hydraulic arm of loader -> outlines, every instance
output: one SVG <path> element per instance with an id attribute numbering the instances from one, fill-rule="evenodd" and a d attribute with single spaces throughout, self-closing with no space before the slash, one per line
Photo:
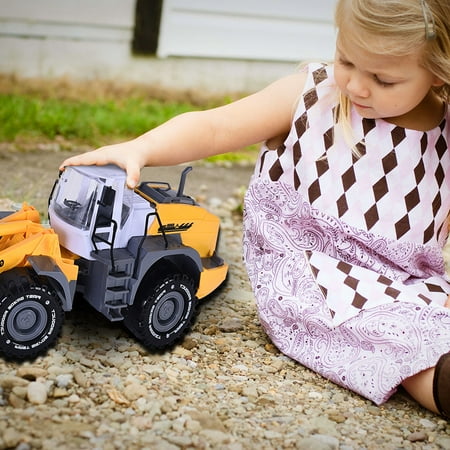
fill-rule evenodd
<path id="1" fill-rule="evenodd" d="M 0 273 L 13 269 L 15 267 L 29 266 L 28 257 L 33 256 L 45 255 L 52 258 L 70 282 L 77 279 L 78 269 L 72 258 L 67 258 L 62 255 L 58 237 L 52 229 L 44 227 L 40 222 L 39 217 L 39 213 L 33 208 L 25 204 L 23 208 L 17 212 L 0 219 Z"/>

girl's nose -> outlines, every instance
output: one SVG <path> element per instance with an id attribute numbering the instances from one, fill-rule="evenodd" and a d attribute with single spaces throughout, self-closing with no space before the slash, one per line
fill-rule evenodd
<path id="1" fill-rule="evenodd" d="M 368 88 L 363 75 L 355 73 L 353 73 L 350 77 L 347 84 L 347 89 L 349 93 L 356 97 L 365 98 L 369 96 L 370 92 Z"/>

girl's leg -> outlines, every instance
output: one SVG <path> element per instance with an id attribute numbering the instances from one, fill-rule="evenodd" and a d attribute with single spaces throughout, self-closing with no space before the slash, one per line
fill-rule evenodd
<path id="1" fill-rule="evenodd" d="M 402 385 L 409 394 L 420 404 L 426 408 L 436 413 L 439 413 L 434 400 L 433 391 L 433 383 L 435 371 L 435 368 L 433 367 L 408 378 L 403 381 Z"/>
<path id="2" fill-rule="evenodd" d="M 432 411 L 441 414 L 448 419 L 450 415 L 450 352 L 441 356 L 435 367 L 423 371 L 405 380 L 402 384 L 411 396 L 423 406 Z"/>

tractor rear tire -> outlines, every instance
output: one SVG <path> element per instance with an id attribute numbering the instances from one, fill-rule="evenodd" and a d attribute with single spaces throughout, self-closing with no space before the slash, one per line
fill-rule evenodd
<path id="1" fill-rule="evenodd" d="M 0 276 L 0 351 L 6 358 L 17 360 L 32 359 L 46 352 L 49 347 L 53 345 L 59 336 L 64 319 L 64 314 L 60 300 L 54 290 L 47 285 L 44 278 L 36 276 L 26 269 L 14 269 Z"/>
<path id="2" fill-rule="evenodd" d="M 190 328 L 195 316 L 197 300 L 193 282 L 187 275 L 174 274 L 162 280 L 157 281 L 140 290 L 134 304 L 130 308 L 124 320 L 124 324 L 143 345 L 150 350 L 162 350 L 170 348 L 184 336 Z"/>

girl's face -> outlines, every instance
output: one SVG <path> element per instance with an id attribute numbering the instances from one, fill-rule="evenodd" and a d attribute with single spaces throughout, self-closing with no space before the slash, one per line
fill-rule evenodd
<path id="1" fill-rule="evenodd" d="M 428 103 L 436 108 L 436 103 L 430 102 L 430 88 L 441 84 L 440 80 L 420 65 L 420 50 L 406 56 L 400 56 L 382 55 L 370 52 L 356 44 L 351 38 L 351 34 L 341 32 L 338 37 L 335 60 L 335 79 L 340 90 L 351 102 L 361 116 L 367 118 L 381 118 L 400 125 L 408 127 L 408 123 L 417 123 L 418 113 L 423 115 Z M 379 49 L 380 40 L 375 43 Z"/>

